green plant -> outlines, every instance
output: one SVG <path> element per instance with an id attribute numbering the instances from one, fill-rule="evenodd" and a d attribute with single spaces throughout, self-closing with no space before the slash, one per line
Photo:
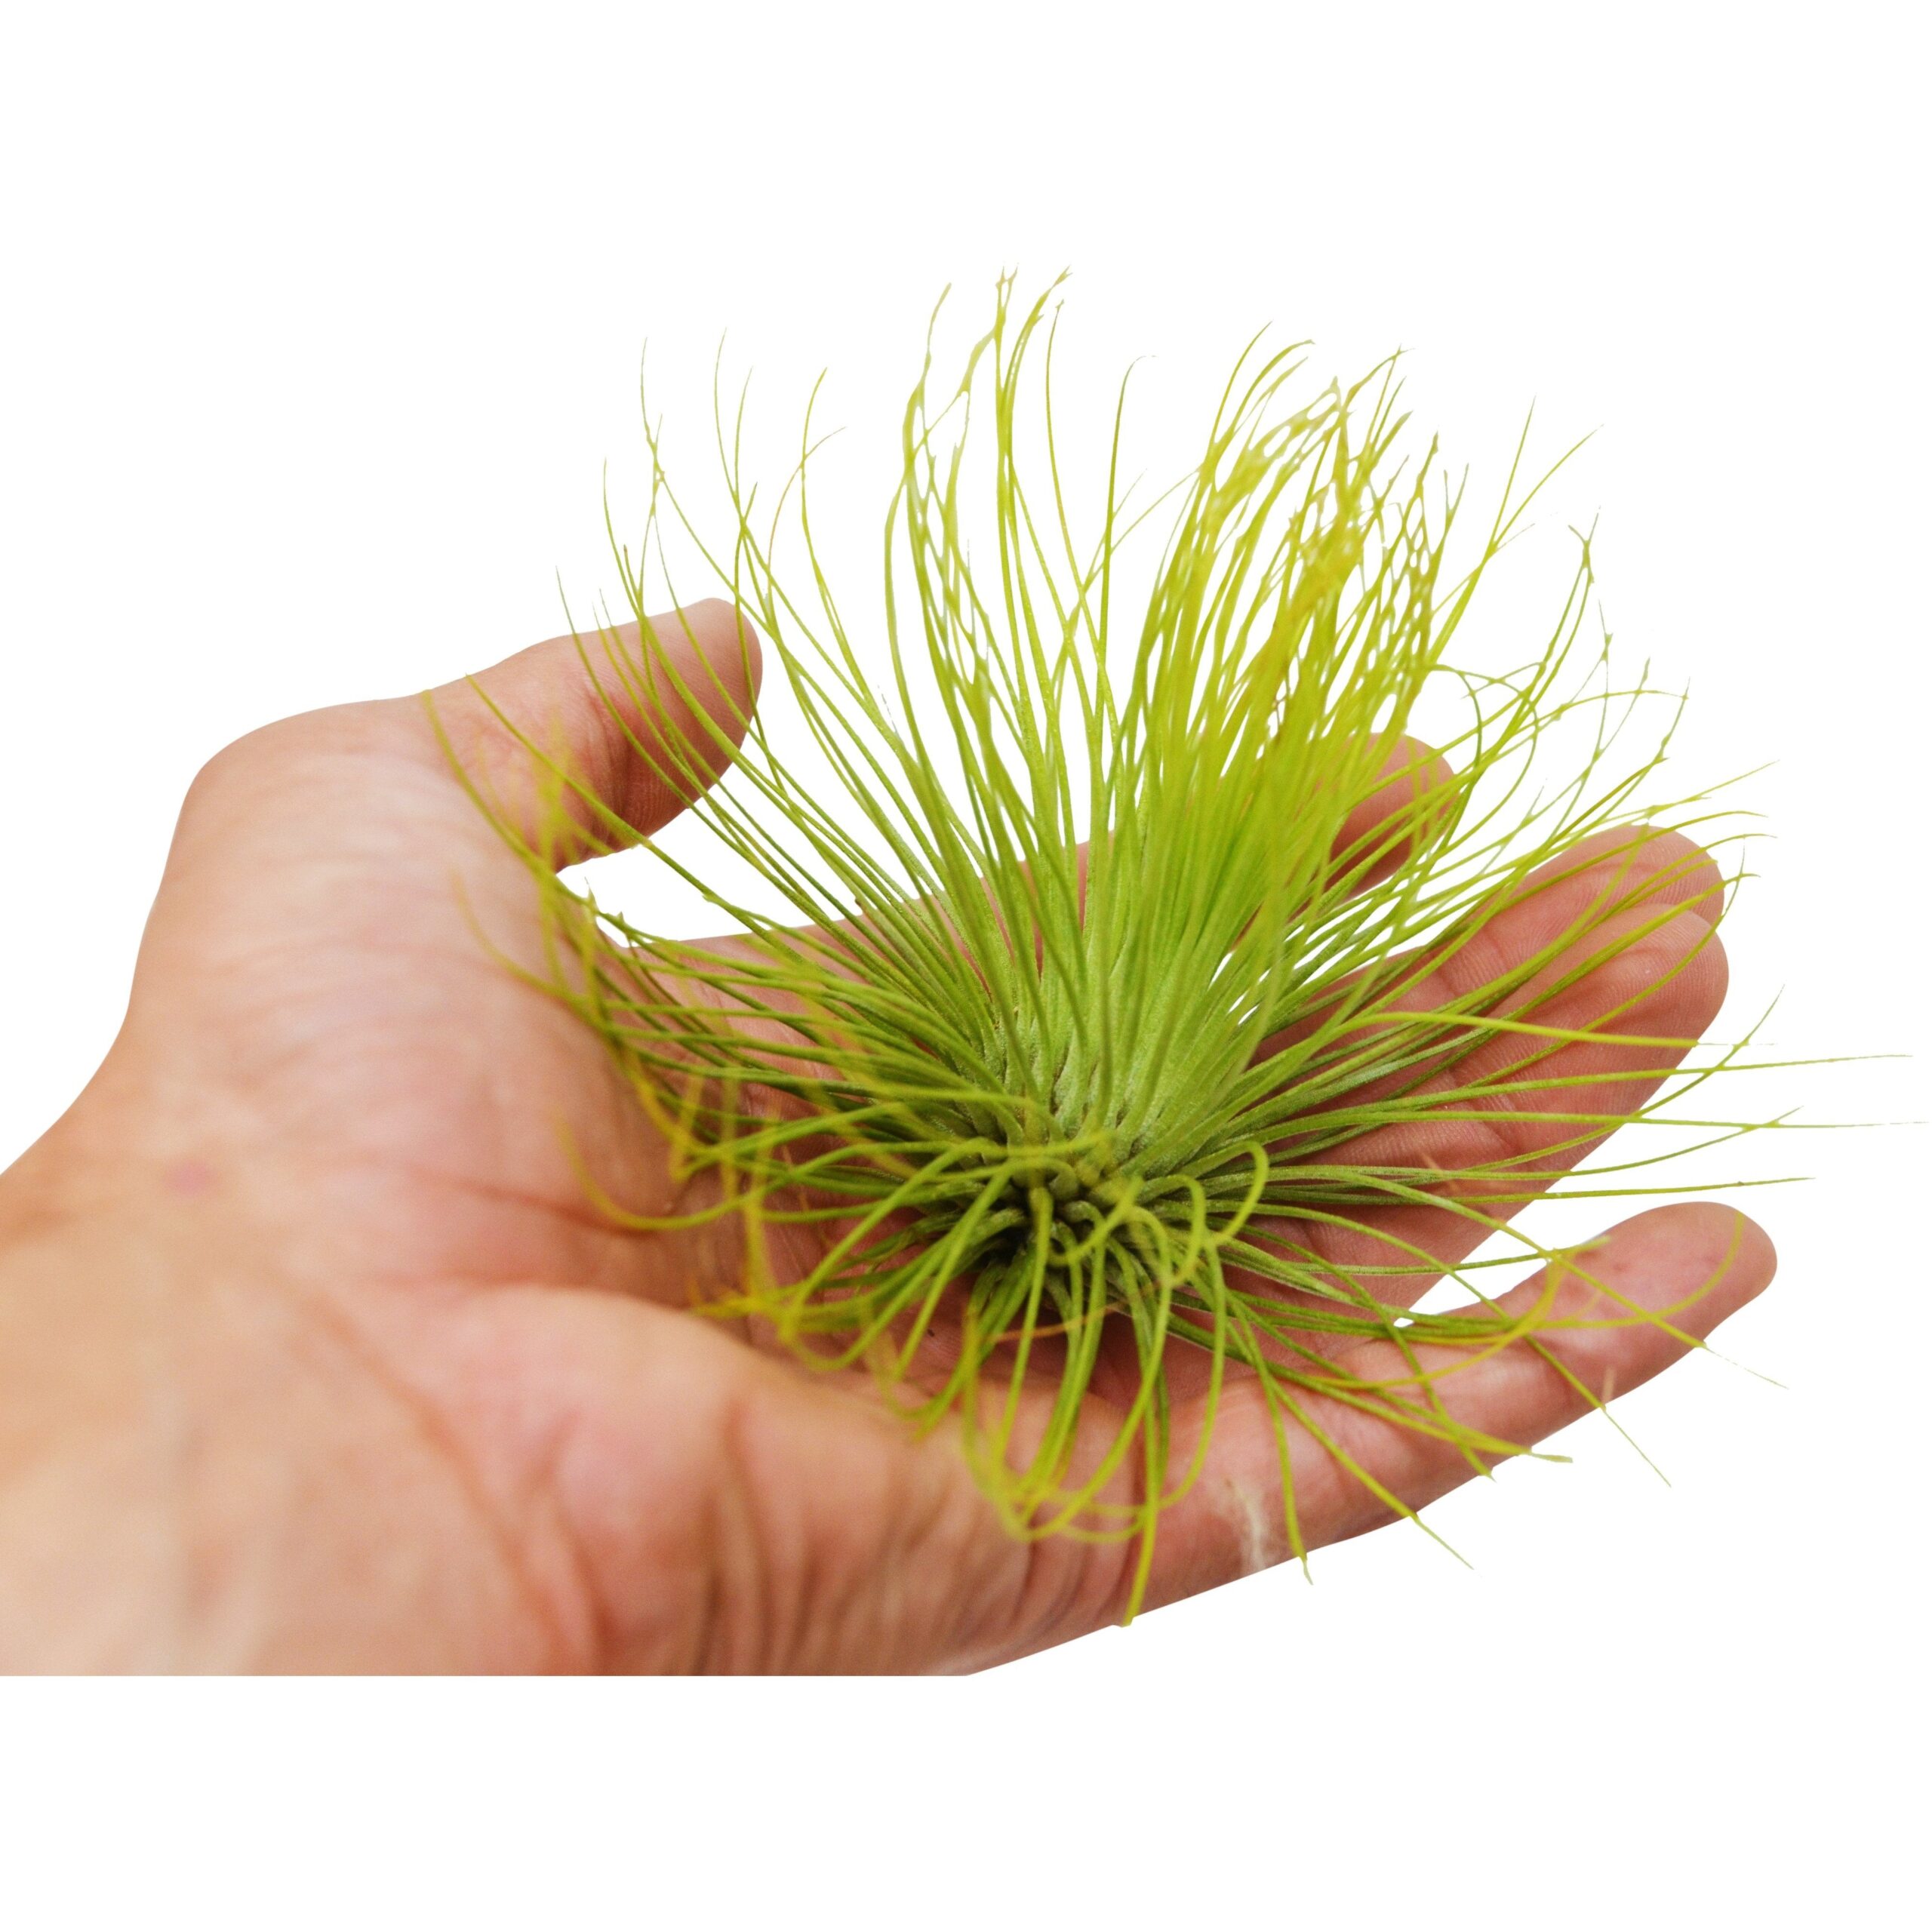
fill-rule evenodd
<path id="1" fill-rule="evenodd" d="M 1612 1130 L 1649 1118 L 1737 1057 L 1683 1062 L 1694 1041 L 1622 1028 L 1629 1000 L 1566 1023 L 1561 996 L 1671 918 L 1643 842 L 1712 817 L 1706 798 L 1651 798 L 1677 713 L 1632 752 L 1630 727 L 1659 694 L 1611 675 L 1607 640 L 1585 641 L 1593 603 L 1587 539 L 1560 611 L 1524 663 L 1488 672 L 1451 657 L 1474 596 L 1540 488 L 1511 477 L 1466 563 L 1449 565 L 1469 514 L 1429 451 L 1406 463 L 1394 365 L 1295 401 L 1300 354 L 1249 348 L 1223 397 L 1198 466 L 1141 509 L 1119 485 L 1120 413 L 1097 530 L 1081 540 L 1054 437 L 1048 299 L 1022 312 L 1003 283 L 992 326 L 943 392 L 928 355 L 903 418 L 903 472 L 887 518 L 884 635 L 859 642 L 841 614 L 812 531 L 810 411 L 798 467 L 768 518 L 741 473 L 742 408 L 718 438 L 734 527 L 710 543 L 667 487 L 656 428 L 645 543 L 613 543 L 636 637 L 611 621 L 579 636 L 586 666 L 618 716 L 643 721 L 680 703 L 708 722 L 694 743 L 634 725 L 632 741 L 722 851 L 750 866 L 789 911 L 783 921 L 728 900 L 702 860 L 653 847 L 734 922 L 734 938 L 703 945 L 645 933 L 555 876 L 549 851 L 528 854 L 552 917 L 555 991 L 601 1035 L 675 1150 L 699 1218 L 742 1217 L 751 1264 L 714 1313 L 753 1321 L 813 1364 L 866 1368 L 915 1424 L 956 1417 L 986 1490 L 1017 1533 L 1139 1540 L 1142 1579 L 1160 1518 L 1198 1474 L 1208 1435 L 1174 1456 L 1168 1385 L 1179 1353 L 1204 1364 L 1209 1415 L 1229 1376 L 1256 1378 L 1278 1424 L 1288 1542 L 1300 1555 L 1289 1420 L 1398 1509 L 1312 1412 L 1318 1396 L 1454 1442 L 1478 1468 L 1520 1449 L 1459 1423 L 1443 1392 L 1457 1367 L 1512 1345 L 1545 1349 L 1564 1275 L 1589 1277 L 1587 1252 L 1543 1247 L 1513 1217 L 1548 1191 L 1647 1192 L 1647 1158 L 1575 1165 Z M 776 661 L 794 733 L 718 712 L 652 631 L 645 578 L 666 518 L 696 546 Z M 1463 1305 L 1417 1312 L 1403 1287 L 1438 1264 L 1389 1211 L 1423 1205 L 1462 1219 L 1469 1250 L 1506 1229 L 1508 1253 L 1463 1262 Z M 1586 900 L 1525 955 L 1489 963 L 1478 937 L 1497 909 L 1582 875 L 1592 838 Z M 1538 1125 L 1534 1148 L 1444 1167 L 1429 1152 L 1433 1131 L 1503 1109 Z M 1537 1308 L 1505 1314 L 1482 1290 L 1481 1269 L 1527 1253 L 1553 1263 Z M 1132 1395 L 1097 1450 L 1079 1425 L 1102 1361 L 1127 1356 Z M 550 763 L 557 798 L 574 789 L 617 847 L 637 840 L 570 771 Z M 1366 1337 L 1395 1343 L 1409 1371 L 1364 1378 L 1346 1348 Z M 1580 1075 L 1563 1056 L 1579 1044 L 1617 1048 L 1617 1071 Z M 795 580 L 777 560 L 789 529 L 803 559 Z M 1126 601 L 1134 557 L 1146 558 L 1146 594 Z M 1670 1321 L 1626 1303 L 1607 1320 Z"/>

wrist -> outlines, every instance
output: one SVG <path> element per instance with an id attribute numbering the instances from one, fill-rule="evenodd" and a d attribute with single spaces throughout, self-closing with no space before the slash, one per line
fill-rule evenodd
<path id="1" fill-rule="evenodd" d="M 235 1469 L 261 1466 L 260 1454 L 235 1456 L 235 1422 L 248 1413 L 232 1392 L 264 1381 L 260 1354 L 235 1318 L 235 1255 L 166 1202 L 167 1178 L 134 1156 L 109 1172 L 87 1155 L 90 1123 L 73 1115 L 0 1180 L 0 1668 L 38 1670 L 151 1670 L 221 1666 L 238 1628 L 238 1590 L 249 1566 L 236 1560 L 248 1512 L 233 1490 Z"/>
<path id="2" fill-rule="evenodd" d="M 180 1653 L 185 1583 L 180 1419 L 171 1417 L 168 1323 L 157 1306 L 161 1292 L 146 1257 L 88 1232 L 60 1226 L 0 1244 L 0 1664 L 25 1669 L 162 1669 Z"/>

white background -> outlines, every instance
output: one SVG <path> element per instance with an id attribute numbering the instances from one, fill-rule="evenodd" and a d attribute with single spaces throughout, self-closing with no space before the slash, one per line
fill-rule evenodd
<path id="1" fill-rule="evenodd" d="M 111 1039 L 178 795 L 210 752 L 272 715 L 445 679 L 561 629 L 558 592 L 606 589 L 598 491 L 635 480 L 635 359 L 648 335 L 658 405 L 701 454 L 712 348 L 722 331 L 781 420 L 822 364 L 857 452 L 903 388 L 937 290 L 1071 266 L 1069 328 L 1099 378 L 1146 351 L 1155 434 L 1266 321 L 1316 339 L 1324 370 L 1410 347 L 1415 406 L 1486 476 L 1533 398 L 1551 441 L 1601 431 L 1565 479 L 1546 534 L 1598 512 L 1605 598 L 1621 644 L 1694 694 L 1681 769 L 1692 783 L 1774 759 L 1750 794 L 1771 830 L 1733 933 L 1737 1020 L 1781 989 L 1780 1049 L 1920 1058 L 1781 1075 L 1765 1102 L 1839 1120 L 1924 1115 L 1927 406 L 1921 42 L 1903 9 L 928 6 L 891 7 L 52 7 L 13 16 L 0 41 L 0 1158 L 23 1148 L 67 1103 Z M 561 1924 L 1260 1923 L 1900 1925 L 1921 1921 L 1925 1552 L 1920 1131 L 1789 1136 L 1777 1161 L 1818 1178 L 1755 1200 L 1783 1256 L 1779 1284 L 1721 1337 L 1745 1371 L 1697 1360 L 1621 1405 L 1667 1488 L 1597 1422 L 1571 1432 L 1571 1468 L 1517 1466 L 1435 1512 L 1474 1570 L 1394 1531 L 1182 1607 L 964 1686 L 39 1686 L 0 1697 L 0 1911 L 11 1924 Z"/>

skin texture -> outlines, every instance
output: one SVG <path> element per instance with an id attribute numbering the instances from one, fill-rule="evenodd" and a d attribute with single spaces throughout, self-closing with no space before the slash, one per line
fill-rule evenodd
<path id="1" fill-rule="evenodd" d="M 540 963 L 531 881 L 457 781 L 420 700 L 348 706 L 272 724 L 220 753 L 186 798 L 117 1043 L 70 1112 L 0 1180 L 0 1662 L 26 1669 L 914 1670 L 966 1669 L 1069 1639 L 1118 1616 L 1132 1554 L 1124 1548 L 1013 1540 L 981 1500 L 949 1434 L 915 1440 L 859 1385 L 811 1376 L 685 1308 L 691 1291 L 729 1281 L 738 1260 L 729 1220 L 687 1233 L 619 1232 L 591 1211 L 571 1144 L 611 1196 L 650 1212 L 678 1201 L 663 1148 L 587 1030 L 494 957 Z M 1615 838 L 1585 855 L 1595 866 L 1643 867 L 1678 912 L 1657 934 L 1563 995 L 1565 1017 L 1636 1002 L 1621 1023 L 1637 1033 L 1695 1035 L 1716 1014 L 1724 968 L 1708 925 L 1718 875 L 1682 839 Z M 1150 1607 L 1283 1557 L 1277 1450 L 1257 1389 L 1238 1382 L 1226 1394 L 1204 1478 L 1162 1526 Z M 1613 1229 L 1592 1264 L 1624 1293 L 1701 1337 L 1766 1284 L 1774 1264 L 1767 1238 L 1727 1207 L 1654 1208 Z M 672 807 L 600 708 L 568 638 L 537 646 L 481 675 L 490 698 L 535 740 L 561 744 L 618 814 L 651 830 Z M 1588 1407 L 1549 1364 L 1518 1349 L 1445 1384 L 1457 1413 L 1511 1441 L 1535 1441 Z M 1454 1450 L 1342 1411 L 1325 1424 L 1393 1492 L 1420 1505 L 1471 1476 Z M 454 750 L 515 819 L 537 816 L 515 741 L 461 683 L 434 695 Z M 1627 1391 L 1684 1352 L 1657 1327 L 1568 1331 L 1550 1344 L 1589 1389 Z M 1304 1441 L 1296 1454 L 1301 1524 L 1312 1546 L 1386 1521 L 1374 1498 Z M 1500 955 L 1531 945 L 1592 892 L 1589 873 L 1500 909 L 1483 941 Z M 741 655 L 728 606 L 688 613 L 690 640 L 731 678 Z M 1447 1211 L 1407 1208 L 1400 1234 L 1454 1257 L 1467 1229 Z M 1506 1115 L 1448 1130 L 1518 1148 L 1538 1129 Z M 1614 1065 L 1601 1048 L 1564 1049 L 1578 1074 Z M 1564 1306 L 1592 1312 L 1594 1292 L 1571 1284 Z M 1183 1383 L 1176 1447 L 1192 1444 Z"/>

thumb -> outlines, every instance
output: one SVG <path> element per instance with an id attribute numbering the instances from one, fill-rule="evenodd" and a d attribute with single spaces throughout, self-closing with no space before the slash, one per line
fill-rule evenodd
<path id="1" fill-rule="evenodd" d="M 158 961 L 178 956 L 203 977 L 217 940 L 250 957 L 266 937 L 278 947 L 356 931 L 355 919 L 392 925 L 410 878 L 446 881 L 455 832 L 500 849 L 463 789 L 466 785 L 510 838 L 559 866 L 631 843 L 659 829 L 724 771 L 749 725 L 761 672 L 758 641 L 731 605 L 713 599 L 635 625 L 538 644 L 478 674 L 414 698 L 341 705 L 266 725 L 222 749 L 199 773 L 183 804 L 141 954 L 149 979 Z"/>
<path id="2" fill-rule="evenodd" d="M 554 638 L 530 648 L 481 672 L 426 694 L 426 700 L 449 755 L 508 831 L 561 865 L 629 844 L 661 829 L 723 773 L 749 724 L 762 672 L 758 636 L 732 604 L 715 598 L 636 623 Z"/>

